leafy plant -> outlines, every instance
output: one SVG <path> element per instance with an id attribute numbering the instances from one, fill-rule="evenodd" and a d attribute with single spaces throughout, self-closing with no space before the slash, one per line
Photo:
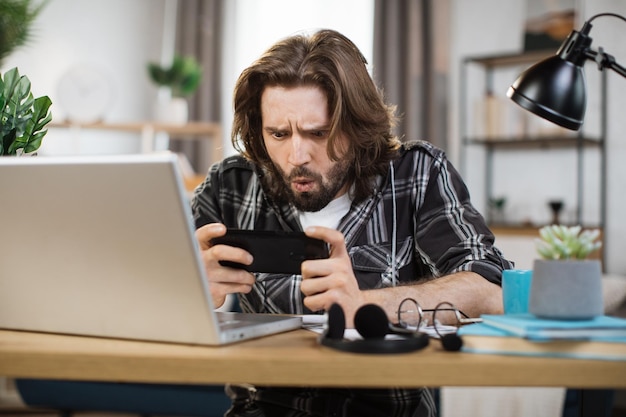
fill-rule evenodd
<path id="1" fill-rule="evenodd" d="M 168 68 L 159 65 L 155 63 L 148 63 L 148 72 L 151 78 L 157 85 L 169 87 L 173 97 L 184 97 L 193 94 L 199 86 L 202 76 L 202 69 L 194 57 L 190 56 L 183 57 L 176 55 L 173 60 L 172 66 Z"/>
<path id="2" fill-rule="evenodd" d="M 43 138 L 48 130 L 42 130 L 52 117 L 49 109 L 52 103 L 48 96 L 43 96 L 35 99 L 32 93 L 30 80 L 25 76 L 20 76 L 17 68 L 13 68 L 4 74 L 4 80 L 0 74 L 0 155 L 19 155 L 25 153 L 31 153 L 39 149 Z"/>
<path id="3" fill-rule="evenodd" d="M 539 230 L 540 238 L 536 240 L 536 247 L 539 254 L 543 259 L 553 260 L 582 259 L 586 259 L 588 255 L 597 250 L 601 247 L 601 242 L 597 241 L 601 232 L 597 229 L 583 231 L 580 225 L 569 227 L 561 225 L 552 225 L 543 227 Z"/>
<path id="4" fill-rule="evenodd" d="M 42 2 L 35 6 L 32 0 L 2 0 L 0 3 L 0 63 L 18 47 L 23 45 L 29 41 L 31 37 L 31 33 L 30 29 L 31 25 L 43 7 L 45 6 L 46 2 Z"/>

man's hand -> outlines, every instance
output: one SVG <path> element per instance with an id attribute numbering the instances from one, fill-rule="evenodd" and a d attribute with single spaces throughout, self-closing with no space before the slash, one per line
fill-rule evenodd
<path id="1" fill-rule="evenodd" d="M 226 233 L 226 228 L 223 224 L 218 223 L 214 223 L 203 226 L 195 231 L 195 236 L 198 241 L 204 266 L 210 285 L 210 289 L 214 305 L 216 308 L 221 306 L 229 293 L 249 293 L 255 281 L 254 275 L 242 269 L 238 269 L 227 267 L 220 265 L 219 261 L 231 261 L 247 265 L 251 264 L 253 260 L 252 255 L 243 249 L 225 245 L 219 245 L 211 246 L 211 239 L 222 236 Z"/>
<path id="2" fill-rule="evenodd" d="M 323 227 L 309 227 L 305 232 L 307 236 L 323 240 L 330 245 L 330 255 L 328 259 L 313 260 L 303 261 L 301 268 L 303 280 L 300 291 L 305 295 L 304 302 L 305 306 L 313 311 L 328 310 L 333 303 L 339 304 L 344 310 L 348 327 L 353 327 L 353 318 L 357 309 L 365 303 L 362 293 L 359 288 L 345 244 L 344 236 L 341 232 Z"/>

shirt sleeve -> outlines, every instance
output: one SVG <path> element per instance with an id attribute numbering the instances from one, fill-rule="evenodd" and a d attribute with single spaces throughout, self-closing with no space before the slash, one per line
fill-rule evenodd
<path id="1" fill-rule="evenodd" d="M 441 158 L 433 158 L 430 170 L 429 179 L 417 213 L 416 245 L 418 250 L 429 264 L 435 267 L 435 275 L 441 276 L 461 271 L 471 271 L 477 273 L 492 282 L 500 285 L 502 270 L 514 267 L 494 245 L 495 237 L 488 227 L 483 217 L 471 203 L 468 189 L 460 175 L 442 153 Z"/>
<path id="2" fill-rule="evenodd" d="M 222 222 L 221 208 L 219 203 L 220 177 L 220 164 L 215 164 L 210 168 L 206 178 L 195 190 L 191 201 L 191 205 L 195 226 L 197 228 L 210 223 L 218 222 Z"/>

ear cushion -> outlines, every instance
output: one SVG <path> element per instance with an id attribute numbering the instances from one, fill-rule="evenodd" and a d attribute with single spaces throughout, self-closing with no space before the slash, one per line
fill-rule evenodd
<path id="1" fill-rule="evenodd" d="M 461 337 L 455 333 L 449 333 L 451 334 L 446 334 L 440 337 L 443 348 L 447 351 L 460 351 L 463 345 L 463 341 Z"/>
<path id="2" fill-rule="evenodd" d="M 337 304 L 333 304 L 330 308 L 328 312 L 328 327 L 324 337 L 334 340 L 342 340 L 344 335 L 345 327 L 345 315 L 342 308 Z"/>
<path id="3" fill-rule="evenodd" d="M 389 331 L 388 320 L 385 313 L 380 307 L 373 305 L 362 306 L 355 316 L 355 326 L 364 339 L 351 341 L 343 339 L 343 333 L 345 329 L 345 315 L 339 304 L 333 304 L 328 312 L 328 328 L 325 334 L 319 339 L 322 345 L 345 352 L 372 354 L 387 354 L 411 352 L 426 347 L 430 341 L 427 335 L 417 333 L 397 339 L 388 340 L 384 338 Z"/>
<path id="4" fill-rule="evenodd" d="M 355 328 L 364 339 L 383 339 L 390 331 L 388 319 L 386 314 L 380 306 L 373 304 L 367 304 L 358 309 L 355 315 L 354 320 Z"/>

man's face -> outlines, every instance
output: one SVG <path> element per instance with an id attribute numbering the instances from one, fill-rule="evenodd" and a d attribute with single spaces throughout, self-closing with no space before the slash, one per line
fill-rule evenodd
<path id="1" fill-rule="evenodd" d="M 289 193 L 291 202 L 301 211 L 317 211 L 324 208 L 330 201 L 348 191 L 346 176 L 350 168 L 350 162 L 342 158 L 338 161 L 331 161 L 327 153 L 327 146 L 330 124 L 325 93 L 320 88 L 300 86 L 292 88 L 276 87 L 269 87 L 264 90 L 261 100 L 263 139 L 270 158 L 281 174 Z M 340 148 L 338 155 L 342 155 L 347 146 L 346 137 L 340 137 L 338 143 Z"/>

